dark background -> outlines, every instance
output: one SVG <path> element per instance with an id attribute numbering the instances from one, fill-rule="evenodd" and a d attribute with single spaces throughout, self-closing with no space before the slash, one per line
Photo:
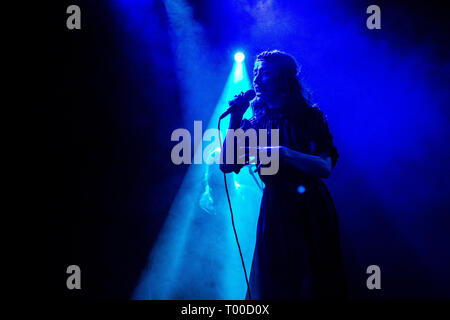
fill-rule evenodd
<path id="1" fill-rule="evenodd" d="M 155 50 L 166 59 L 162 62 L 149 58 L 144 67 L 134 65 L 127 52 L 138 45 L 128 38 L 106 1 L 77 1 L 73 2 L 63 1 L 52 4 L 46 3 L 43 13 L 45 28 L 45 45 L 36 51 L 42 55 L 37 66 L 41 100 L 38 109 L 40 151 L 37 156 L 41 164 L 37 179 L 38 208 L 45 223 L 48 285 L 48 294 L 53 297 L 108 298 L 128 299 L 131 295 L 177 190 L 188 167 L 173 165 L 170 161 L 170 134 L 175 128 L 182 127 L 179 86 L 173 68 L 174 58 L 167 35 L 159 34 Z M 406 50 L 419 42 L 430 44 L 436 64 L 448 65 L 448 14 L 443 8 L 444 1 L 376 1 L 383 10 L 398 10 L 398 17 L 383 16 L 383 28 L 373 37 L 383 37 L 389 42 Z M 361 278 L 361 287 L 353 286 L 350 297 L 367 299 L 408 298 L 408 287 L 414 286 L 415 298 L 449 298 L 449 276 L 440 283 L 430 283 L 430 273 L 417 262 L 392 277 L 394 284 L 386 297 L 382 292 L 368 292 Z M 226 28 L 218 28 L 213 15 L 220 16 L 220 5 L 213 6 L 210 1 L 192 1 L 195 17 L 208 27 L 211 41 L 225 41 L 230 35 L 231 22 Z M 82 7 L 82 31 L 71 31 L 66 28 L 66 7 L 72 3 Z M 73 264 L 81 266 L 83 291 L 66 290 L 66 266 Z M 346 1 L 341 5 L 351 12 L 363 12 L 370 3 L 366 1 Z M 163 3 L 154 0 L 153 9 L 159 13 L 161 30 L 167 25 Z M 385 238 L 387 251 L 390 242 L 400 241 L 393 232 L 382 227 L 379 235 Z M 430 204 L 444 216 L 450 212 L 449 201 L 443 198 L 440 203 Z M 448 265 L 448 245 L 441 242 L 447 238 L 436 238 L 443 256 L 442 263 Z M 423 155 L 424 161 L 430 157 L 444 164 L 450 160 L 444 155 Z M 448 216 L 439 223 L 441 230 L 448 230 Z M 448 195 L 448 181 L 443 183 L 441 192 Z M 221 84 L 212 84 L 212 91 L 220 93 Z M 442 110 L 443 117 L 448 121 L 448 110 Z M 442 140 L 443 149 L 448 148 L 448 140 Z M 393 250 L 390 259 L 399 259 Z M 233 41 L 242 41 L 245 37 L 241 35 Z"/>

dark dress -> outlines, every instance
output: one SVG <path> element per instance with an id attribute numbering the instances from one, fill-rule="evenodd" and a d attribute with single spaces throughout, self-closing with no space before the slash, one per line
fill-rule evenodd
<path id="1" fill-rule="evenodd" d="M 258 222 L 256 243 L 249 281 L 252 299 L 336 299 L 345 298 L 346 294 L 344 273 L 340 251 L 337 215 L 332 199 L 322 179 L 306 174 L 292 165 L 281 160 L 278 172 L 274 175 L 259 175 L 265 184 Z M 331 156 L 333 168 L 338 160 L 338 154 L 332 140 L 325 117 L 319 109 L 314 107 L 304 107 L 294 116 L 288 115 L 281 109 L 268 111 L 258 117 L 243 121 L 240 127 L 245 130 L 249 128 L 262 129 L 279 129 L 279 145 L 307 154 Z M 238 172 L 243 165 L 232 165 L 233 171 Z M 246 299 L 250 298 L 247 291 Z"/>

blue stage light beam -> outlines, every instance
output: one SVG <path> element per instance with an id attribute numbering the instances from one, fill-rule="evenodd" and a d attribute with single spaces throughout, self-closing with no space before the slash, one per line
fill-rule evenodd
<path id="1" fill-rule="evenodd" d="M 171 207 L 165 224 L 153 249 L 146 269 L 133 297 L 137 299 L 244 299 L 247 288 L 240 258 L 231 223 L 231 219 L 223 183 L 223 175 L 216 163 L 191 165 Z M 227 178 L 234 214 L 235 223 L 247 270 L 250 271 L 255 241 L 257 220 L 262 193 L 261 188 L 262 183 L 257 176 L 256 181 L 247 168 L 243 168 L 239 174 L 228 174 Z M 235 62 L 206 130 L 217 130 L 217 124 L 220 114 L 228 108 L 227 101 L 231 100 L 237 93 L 248 90 L 251 86 L 245 67 L 242 63 Z M 203 156 L 204 144 L 213 151 L 207 155 L 212 158 L 220 156 L 220 147 L 218 141 L 203 142 L 200 149 L 197 145 L 195 157 Z M 226 118 L 222 122 L 221 127 L 222 137 L 224 137 L 230 120 Z M 236 73 L 242 74 L 242 78 L 236 82 Z M 251 116 L 250 109 L 243 117 Z"/>
<path id="2" fill-rule="evenodd" d="M 244 61 L 245 57 L 245 55 L 241 52 L 237 52 L 234 57 L 234 58 L 237 63 L 242 63 Z"/>

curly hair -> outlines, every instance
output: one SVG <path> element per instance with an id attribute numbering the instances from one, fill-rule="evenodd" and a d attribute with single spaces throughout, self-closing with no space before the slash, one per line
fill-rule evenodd
<path id="1" fill-rule="evenodd" d="M 277 78 L 281 91 L 286 99 L 286 105 L 283 107 L 288 114 L 296 114 L 302 111 L 303 108 L 312 106 L 310 95 L 309 93 L 302 85 L 299 78 L 299 69 L 296 60 L 290 54 L 277 50 L 270 51 L 264 51 L 257 55 L 255 62 L 260 61 L 265 61 L 275 66 L 278 71 Z M 256 117 L 261 113 L 264 113 L 267 106 L 263 101 L 256 99 L 251 102 L 253 113 Z"/>

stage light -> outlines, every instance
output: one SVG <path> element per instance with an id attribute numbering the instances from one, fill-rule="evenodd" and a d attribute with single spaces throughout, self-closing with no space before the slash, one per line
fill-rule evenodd
<path id="1" fill-rule="evenodd" d="M 301 185 L 297 188 L 298 193 L 303 194 L 306 190 L 305 186 Z"/>
<path id="2" fill-rule="evenodd" d="M 235 61 L 239 63 L 242 63 L 245 58 L 245 55 L 241 52 L 237 52 L 234 57 Z"/>

